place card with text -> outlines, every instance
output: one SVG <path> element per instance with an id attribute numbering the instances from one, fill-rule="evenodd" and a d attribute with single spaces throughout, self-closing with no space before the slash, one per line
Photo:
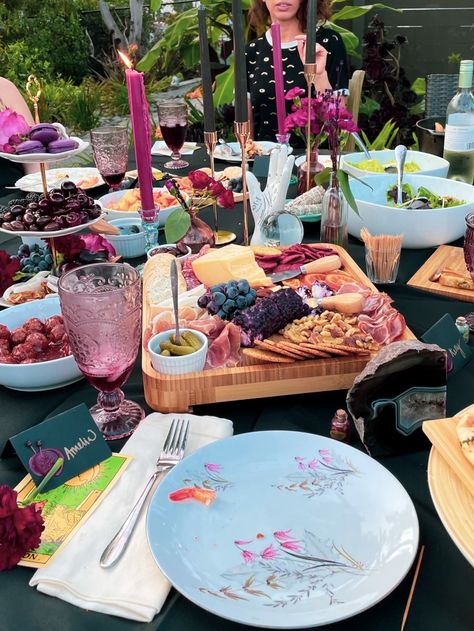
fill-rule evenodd
<path id="1" fill-rule="evenodd" d="M 60 457 L 64 462 L 43 488 L 44 492 L 53 489 L 110 457 L 112 453 L 84 403 L 71 409 L 54 416 L 10 438 L 10 443 L 37 486 L 38 486 Z"/>
<path id="2" fill-rule="evenodd" d="M 445 314 L 427 331 L 420 337 L 425 343 L 436 344 L 447 351 L 447 370 L 448 376 L 457 372 L 466 364 L 471 360 L 472 353 L 469 347 L 465 342 L 462 335 L 458 330 L 455 324 L 454 320 L 450 314 Z"/>

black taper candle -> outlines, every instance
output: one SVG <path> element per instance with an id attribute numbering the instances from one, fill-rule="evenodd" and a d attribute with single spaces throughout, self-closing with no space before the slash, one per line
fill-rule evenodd
<path id="1" fill-rule="evenodd" d="M 201 4 L 198 9 L 199 38 L 200 50 L 200 59 L 204 117 L 204 131 L 211 132 L 215 131 L 215 117 L 212 88 L 212 81 L 209 54 L 209 48 L 207 34 L 206 8 Z"/>
<path id="2" fill-rule="evenodd" d="M 317 0 L 308 0 L 307 7 L 307 14 L 306 37 L 305 60 L 306 63 L 315 63 L 316 59 L 316 55 L 315 51 L 316 41 L 317 12 Z"/>
<path id="3" fill-rule="evenodd" d="M 244 122 L 248 120 L 247 89 L 247 80 L 244 31 L 244 23 L 241 2 L 240 0 L 232 0 L 232 15 L 233 31 L 234 53 L 234 90 L 235 122 Z"/>

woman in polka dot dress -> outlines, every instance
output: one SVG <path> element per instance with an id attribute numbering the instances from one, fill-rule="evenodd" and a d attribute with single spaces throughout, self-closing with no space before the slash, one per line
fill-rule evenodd
<path id="1" fill-rule="evenodd" d="M 307 0 L 252 0 L 252 6 L 249 13 L 250 24 L 259 33 L 273 22 L 280 24 L 284 81 L 285 92 L 296 86 L 306 89 L 307 85 L 304 77 L 305 37 L 307 14 Z M 275 140 L 277 126 L 271 33 L 268 29 L 264 34 L 247 45 L 246 50 L 248 84 L 253 122 L 253 136 L 255 140 Z M 318 71 L 316 86 L 319 91 L 329 89 L 338 90 L 347 93 L 348 81 L 348 72 L 346 51 L 339 33 L 322 25 L 331 15 L 331 0 L 318 0 L 318 15 L 316 57 Z M 287 102 L 288 112 L 292 102 Z M 292 137 L 291 144 L 297 143 Z"/>

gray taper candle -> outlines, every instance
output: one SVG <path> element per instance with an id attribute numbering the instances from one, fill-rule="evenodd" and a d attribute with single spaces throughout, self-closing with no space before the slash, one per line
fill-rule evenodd
<path id="1" fill-rule="evenodd" d="M 316 57 L 315 49 L 316 43 L 317 10 L 317 0 L 308 0 L 307 7 L 307 14 L 306 37 L 305 60 L 306 63 L 315 63 Z"/>
<path id="2" fill-rule="evenodd" d="M 207 35 L 206 9 L 203 5 L 199 5 L 198 12 L 199 33 L 200 55 L 201 76 L 202 84 L 204 119 L 204 131 L 210 132 L 215 131 L 215 117 L 212 88 L 212 81 L 210 65 L 208 40 Z"/>

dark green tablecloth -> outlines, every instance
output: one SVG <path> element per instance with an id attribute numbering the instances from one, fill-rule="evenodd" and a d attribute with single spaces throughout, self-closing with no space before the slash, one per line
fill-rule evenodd
<path id="1" fill-rule="evenodd" d="M 427 483 L 427 464 L 428 450 L 421 452 L 387 458 L 381 461 L 403 484 L 414 502 L 420 523 L 420 541 L 427 547 L 405 631 L 468 631 L 473 627 L 472 598 L 474 584 L 472 568 L 458 550 L 445 530 L 432 503 Z M 246 627 L 209 614 L 172 591 L 161 613 L 148 625 L 78 609 L 60 600 L 43 595 L 27 585 L 33 571 L 25 567 L 0 574 L 0 631 L 22 629 L 29 631 L 128 631 L 135 629 L 170 631 L 238 631 Z M 258 430 L 289 429 L 328 436 L 330 420 L 337 408 L 345 406 L 345 391 L 276 398 L 196 407 L 195 413 L 216 415 L 232 419 L 236 433 Z M 41 421 L 48 416 L 70 408 L 81 402 L 91 405 L 95 399 L 94 390 L 83 381 L 62 389 L 41 393 L 20 393 L 0 387 L 0 450 L 8 437 Z M 428 250 L 403 250 L 397 284 L 379 288 L 385 290 L 394 298 L 396 307 L 405 316 L 408 325 L 418 337 L 446 312 L 455 317 L 474 309 L 469 303 L 452 301 L 417 291 L 406 286 L 407 281 L 432 252 Z M 380 603 L 364 613 L 345 621 L 319 628 L 336 631 L 398 631 L 410 588 L 413 569 L 398 587 Z M 451 377 L 448 384 L 448 414 L 453 414 L 474 401 L 474 361 L 457 374 Z M 17 459 L 9 458 L 0 462 L 0 482 L 14 486 L 25 474 Z M 140 365 L 139 361 L 124 390 L 127 396 L 146 406 L 144 401 Z M 232 228 L 242 239 L 242 213 L 238 210 L 220 210 L 221 228 Z M 364 269 L 363 247 L 352 239 L 348 251 Z M 305 240 L 309 242 L 319 240 L 319 224 L 305 224 Z M 194 166 L 204 163 L 204 153 L 201 149 L 189 159 Z M 204 210 L 202 216 L 212 225 L 212 215 Z M 361 445 L 354 433 L 351 442 L 356 448 Z M 154 165 L 160 167 L 165 159 L 154 159 Z M 5 244 L 13 250 L 16 243 L 12 239 Z"/>

